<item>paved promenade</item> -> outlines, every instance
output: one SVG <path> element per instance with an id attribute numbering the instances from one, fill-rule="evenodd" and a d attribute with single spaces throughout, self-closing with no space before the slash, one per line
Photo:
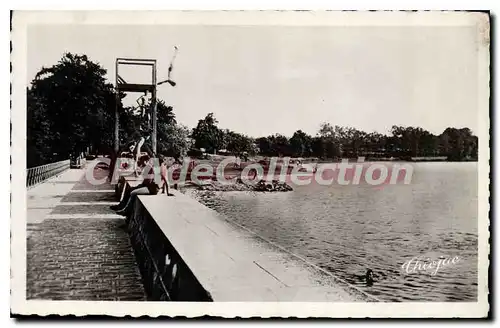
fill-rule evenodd
<path id="1" fill-rule="evenodd" d="M 108 300 L 135 301 L 146 300 L 145 294 L 128 234 L 119 228 L 123 218 L 116 215 L 109 208 L 110 204 L 115 204 L 113 188 L 107 183 L 97 186 L 92 185 L 86 181 L 83 170 L 71 169 L 58 176 L 28 190 L 27 209 L 27 299 L 76 300 Z M 97 168 L 93 174 L 98 178 L 107 176 L 107 171 Z"/>

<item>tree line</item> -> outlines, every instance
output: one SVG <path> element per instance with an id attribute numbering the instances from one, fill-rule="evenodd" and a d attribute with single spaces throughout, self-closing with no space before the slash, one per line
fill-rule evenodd
<path id="1" fill-rule="evenodd" d="M 198 121 L 197 126 L 191 129 L 177 122 L 173 109 L 162 100 L 157 99 L 157 138 L 158 152 L 167 156 L 180 157 L 203 150 L 208 153 L 223 152 L 239 156 L 274 156 L 313 157 L 322 159 L 355 158 L 362 156 L 369 158 L 386 158 L 407 159 L 413 157 L 445 157 L 449 160 L 457 161 L 478 159 L 478 140 L 468 128 L 447 128 L 438 136 L 418 127 L 393 126 L 388 134 L 368 133 L 354 128 L 335 126 L 324 122 L 314 136 L 298 130 L 290 137 L 279 134 L 255 138 L 227 129 L 220 128 L 214 114 L 210 113 Z M 138 139 L 148 128 L 137 108 L 123 105 L 124 93 L 116 96 L 114 86 L 106 80 L 106 69 L 82 55 L 67 53 L 54 65 L 40 70 L 27 89 L 27 166 L 31 167 L 66 159 L 72 155 L 81 153 L 90 148 L 94 152 L 112 154 L 114 138 L 114 113 L 116 105 L 120 114 L 120 142 L 122 146 Z M 152 106 L 151 101 L 144 106 Z"/>
<path id="2" fill-rule="evenodd" d="M 333 126 L 329 123 L 321 124 L 317 134 L 312 136 L 298 129 L 290 138 L 280 134 L 276 134 L 264 137 L 254 138 L 232 131 L 219 128 L 213 113 L 209 113 L 205 118 L 201 119 L 193 130 L 192 135 L 195 147 L 204 149 L 211 154 L 222 148 L 232 154 L 239 155 L 246 153 L 250 155 L 301 157 L 303 158 L 312 157 L 322 159 L 355 158 L 363 156 L 371 159 L 384 158 L 407 159 L 418 157 L 446 157 L 446 159 L 456 161 L 477 159 L 478 153 L 478 140 L 469 128 L 447 128 L 439 135 L 435 135 L 419 127 L 413 127 L 393 126 L 387 135 L 376 132 L 369 133 L 350 127 Z"/>

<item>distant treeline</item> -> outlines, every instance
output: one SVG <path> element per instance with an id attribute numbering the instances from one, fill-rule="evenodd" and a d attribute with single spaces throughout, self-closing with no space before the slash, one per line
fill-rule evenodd
<path id="1" fill-rule="evenodd" d="M 305 157 L 314 157 L 325 159 L 366 157 L 371 158 L 402 158 L 433 156 L 444 156 L 448 159 L 456 161 L 478 159 L 478 140 L 468 128 L 448 128 L 439 135 L 435 135 L 421 128 L 393 126 L 389 134 L 369 133 L 352 128 L 341 127 L 323 123 L 316 135 L 311 136 L 298 129 L 290 138 L 279 134 L 256 138 L 218 127 L 218 123 L 213 113 L 200 120 L 193 130 L 176 122 L 173 108 L 158 99 L 158 153 L 176 157 L 185 156 L 192 149 L 203 149 L 208 153 L 223 152 L 239 156 L 249 155 Z M 43 68 L 38 72 L 27 91 L 27 166 L 31 167 L 65 159 L 90 149 L 94 152 L 113 153 L 114 117 L 115 105 L 120 110 L 120 142 L 122 147 L 139 138 L 148 128 L 142 113 L 133 107 L 125 107 L 122 102 L 123 94 L 116 97 L 113 85 L 107 82 L 105 69 L 85 56 L 66 53 L 57 64 L 49 68 Z M 151 103 L 147 103 L 145 107 L 150 108 Z"/>
<path id="2" fill-rule="evenodd" d="M 252 138 L 233 131 L 218 128 L 214 114 L 210 113 L 204 119 L 200 120 L 192 133 L 195 147 L 205 149 L 210 153 L 223 149 L 229 153 L 239 155 L 246 153 L 250 155 L 303 157 L 314 157 L 322 159 L 349 158 L 365 157 L 374 159 L 383 158 L 409 159 L 416 157 L 445 157 L 449 160 L 457 161 L 477 159 L 478 151 L 478 140 L 468 128 L 447 128 L 439 135 L 435 135 L 419 127 L 411 127 L 393 126 L 389 134 L 385 135 L 376 132 L 370 133 L 347 127 L 333 126 L 328 123 L 323 123 L 315 136 L 311 136 L 300 130 L 296 131 L 290 138 L 279 134 L 257 138 Z"/>

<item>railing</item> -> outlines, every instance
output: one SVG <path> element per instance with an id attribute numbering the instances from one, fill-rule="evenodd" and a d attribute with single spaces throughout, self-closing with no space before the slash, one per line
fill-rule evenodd
<path id="1" fill-rule="evenodd" d="M 43 165 L 27 169 L 27 174 L 26 187 L 32 187 L 64 171 L 70 167 L 70 160 L 65 160 L 57 162 Z"/>

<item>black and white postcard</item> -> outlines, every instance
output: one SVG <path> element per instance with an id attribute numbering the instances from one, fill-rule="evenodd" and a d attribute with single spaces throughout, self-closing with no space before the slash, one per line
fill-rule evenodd
<path id="1" fill-rule="evenodd" d="M 224 11 L 14 11 L 12 15 L 11 282 L 11 310 L 12 314 L 142 316 L 286 317 L 471 318 L 485 317 L 488 313 L 490 128 L 490 18 L 488 12 Z"/>

